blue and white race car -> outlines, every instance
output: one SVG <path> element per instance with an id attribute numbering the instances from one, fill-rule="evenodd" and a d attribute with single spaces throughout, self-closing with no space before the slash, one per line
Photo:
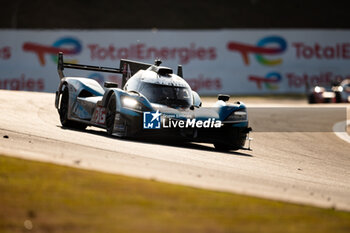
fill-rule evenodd
<path id="1" fill-rule="evenodd" d="M 119 68 L 102 67 L 78 64 L 63 63 L 63 53 L 58 53 L 58 71 L 60 79 L 60 84 L 56 96 L 55 106 L 58 110 L 62 126 L 71 128 L 84 129 L 89 125 L 106 129 L 108 134 L 120 137 L 145 137 L 150 135 L 166 137 L 172 140 L 183 140 L 187 141 L 213 143 L 217 150 L 227 150 L 250 149 L 250 145 L 245 148 L 245 142 L 250 140 L 249 135 L 251 129 L 248 125 L 248 119 L 246 107 L 242 102 L 231 104 L 226 103 L 231 98 L 227 95 L 218 95 L 218 100 L 214 107 L 204 108 L 199 96 L 182 77 L 182 66 L 178 67 L 177 75 L 168 67 L 160 66 L 161 60 L 156 60 L 155 65 L 122 59 Z M 122 74 L 123 78 L 122 90 L 117 83 L 105 82 L 103 87 L 95 80 L 82 77 L 66 77 L 63 73 L 64 68 L 117 73 Z"/>

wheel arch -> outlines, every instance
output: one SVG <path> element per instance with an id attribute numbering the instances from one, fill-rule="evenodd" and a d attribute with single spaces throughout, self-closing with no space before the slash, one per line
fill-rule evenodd
<path id="1" fill-rule="evenodd" d="M 120 94 L 118 90 L 114 89 L 109 89 L 109 91 L 108 89 L 102 99 L 102 105 L 103 107 L 107 107 L 107 105 L 112 95 L 115 94 L 116 101 L 117 107 L 120 103 L 119 99 Z"/>

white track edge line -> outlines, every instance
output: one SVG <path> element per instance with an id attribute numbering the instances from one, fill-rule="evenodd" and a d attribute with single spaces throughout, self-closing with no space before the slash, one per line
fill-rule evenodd
<path id="1" fill-rule="evenodd" d="M 348 121 L 344 121 L 336 123 L 333 127 L 333 131 L 337 137 L 338 136 L 341 139 L 349 143 L 350 143 L 350 137 L 348 133 L 347 132 L 346 128 L 349 124 L 350 126 L 350 120 L 346 120 Z"/>

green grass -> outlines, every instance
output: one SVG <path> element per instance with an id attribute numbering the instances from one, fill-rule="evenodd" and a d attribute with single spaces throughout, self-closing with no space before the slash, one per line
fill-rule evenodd
<path id="1" fill-rule="evenodd" d="M 350 213 L 332 210 L 292 204 L 221 192 L 210 191 L 146 180 L 77 169 L 67 167 L 0 156 L 0 232 L 62 232 L 67 233 L 94 232 L 98 233 L 131 232 L 266 232 L 350 232 Z M 24 229 L 24 220 L 30 220 L 34 226 L 31 231 Z"/>

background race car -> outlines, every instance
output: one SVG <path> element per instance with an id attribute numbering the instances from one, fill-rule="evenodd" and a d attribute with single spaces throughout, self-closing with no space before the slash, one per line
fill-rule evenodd
<path id="1" fill-rule="evenodd" d="M 341 82 L 336 84 L 329 87 L 326 87 L 316 86 L 310 89 L 308 95 L 308 101 L 310 104 L 317 103 L 335 103 L 350 102 L 350 80 L 346 79 Z"/>

